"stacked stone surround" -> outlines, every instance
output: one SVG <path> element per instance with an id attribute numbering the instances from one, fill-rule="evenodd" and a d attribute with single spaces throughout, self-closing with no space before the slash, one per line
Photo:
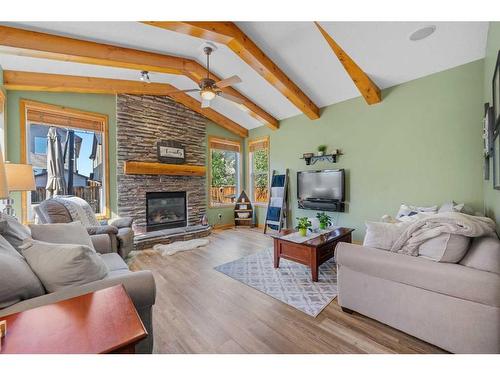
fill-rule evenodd
<path id="1" fill-rule="evenodd" d="M 186 164 L 201 165 L 206 165 L 206 119 L 202 116 L 180 104 L 164 96 L 137 95 L 117 94 L 117 171 L 118 193 L 118 215 L 132 217 L 137 225 L 146 225 L 146 192 L 161 192 L 186 191 L 188 208 L 188 226 L 199 225 L 201 218 L 206 212 L 206 198 L 207 190 L 205 177 L 185 176 L 130 175 L 124 175 L 124 161 L 158 162 L 156 145 L 158 140 L 176 140 L 185 146 Z"/>

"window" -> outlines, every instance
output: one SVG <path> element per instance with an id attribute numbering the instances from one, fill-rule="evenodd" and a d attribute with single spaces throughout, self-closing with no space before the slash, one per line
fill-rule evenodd
<path id="1" fill-rule="evenodd" d="M 255 203 L 267 204 L 269 196 L 269 137 L 257 139 L 249 142 L 249 153 L 248 157 L 250 194 L 251 200 Z"/>
<path id="2" fill-rule="evenodd" d="M 37 154 L 46 155 L 47 151 L 47 139 L 46 137 L 34 136 L 34 153 Z"/>
<path id="3" fill-rule="evenodd" d="M 25 100 L 21 100 L 20 106 L 22 139 L 23 139 L 22 162 L 33 165 L 36 189 L 27 193 L 23 193 L 23 222 L 29 222 L 34 220 L 34 207 L 49 196 L 46 187 L 49 176 L 47 162 L 49 129 L 53 128 L 56 133 L 64 166 L 63 171 L 66 190 L 70 189 L 68 193 L 86 200 L 100 218 L 109 217 L 109 174 L 107 136 L 107 116 L 63 107 Z"/>
<path id="4" fill-rule="evenodd" d="M 241 190 L 241 146 L 239 142 L 223 139 L 209 137 L 209 176 L 210 180 L 209 185 L 209 202 L 211 206 L 217 206 L 234 204 Z"/>

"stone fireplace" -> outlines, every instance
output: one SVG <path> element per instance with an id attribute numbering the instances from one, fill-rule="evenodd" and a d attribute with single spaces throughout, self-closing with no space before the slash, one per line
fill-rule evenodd
<path id="1" fill-rule="evenodd" d="M 186 191 L 181 192 L 146 192 L 146 225 L 147 231 L 151 231 L 170 228 L 181 228 L 187 226 L 187 210 Z"/>
<path id="2" fill-rule="evenodd" d="M 157 142 L 161 140 L 170 140 L 180 142 L 185 149 L 185 163 L 197 166 L 206 166 L 206 118 L 165 96 L 119 94 L 117 98 L 117 165 L 118 195 L 118 215 L 132 217 L 139 232 L 151 237 L 156 232 L 173 234 L 193 232 L 199 229 L 201 220 L 206 211 L 206 197 L 207 193 L 206 176 L 186 176 L 142 174 L 136 175 L 124 174 L 124 164 L 128 161 L 135 161 L 151 163 L 157 163 Z M 185 206 L 176 197 L 167 204 L 167 209 L 161 207 L 164 197 L 172 196 L 183 191 Z M 185 208 L 184 217 L 178 212 L 180 206 Z M 168 243 L 163 235 L 157 242 Z M 188 239 L 186 235 L 179 239 Z M 146 248 L 142 245 L 137 248 Z M 177 207 L 172 211 L 173 206 Z"/>

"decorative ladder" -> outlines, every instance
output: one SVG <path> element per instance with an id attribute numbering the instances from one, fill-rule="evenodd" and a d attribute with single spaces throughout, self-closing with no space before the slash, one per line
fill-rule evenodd
<path id="1" fill-rule="evenodd" d="M 285 174 L 279 174 L 273 169 L 271 180 L 271 185 L 264 228 L 264 233 L 266 233 L 268 228 L 279 231 L 287 226 L 287 222 L 288 216 L 287 212 L 288 208 L 288 195 L 289 173 L 289 169 L 286 169 Z"/>

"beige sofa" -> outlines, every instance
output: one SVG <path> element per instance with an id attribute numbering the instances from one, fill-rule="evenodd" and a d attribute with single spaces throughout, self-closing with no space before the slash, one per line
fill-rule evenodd
<path id="1" fill-rule="evenodd" d="M 500 242 L 497 238 L 490 237 L 474 239 L 467 255 L 459 264 L 434 262 L 420 257 L 414 257 L 348 243 L 339 243 L 336 249 L 336 256 L 338 276 L 338 302 L 344 311 L 350 312 L 354 311 L 384 323 L 453 353 L 500 353 Z"/>

